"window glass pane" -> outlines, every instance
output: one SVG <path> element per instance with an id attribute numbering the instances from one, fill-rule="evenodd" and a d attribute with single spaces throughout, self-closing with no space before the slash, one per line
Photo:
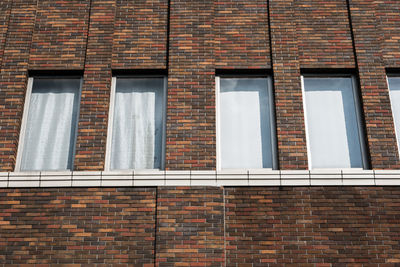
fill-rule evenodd
<path id="1" fill-rule="evenodd" d="M 392 113 L 393 113 L 395 127 L 397 139 L 397 143 L 399 147 L 400 141 L 400 77 L 388 77 L 389 86 L 390 92 L 390 97 L 392 109 Z"/>
<path id="2" fill-rule="evenodd" d="M 73 154 L 75 143 L 75 134 L 77 123 L 77 117 L 79 106 L 79 95 L 80 79 L 34 79 L 28 114 L 21 165 L 21 170 L 63 170 L 72 169 L 73 161 Z"/>
<path id="3" fill-rule="evenodd" d="M 162 139 L 163 129 L 163 78 L 118 78 L 116 84 L 115 100 L 111 150 L 111 169 L 148 169 L 161 168 Z"/>
<path id="4" fill-rule="evenodd" d="M 306 105 L 307 126 L 312 168 L 362 168 L 362 157 L 359 136 L 359 132 L 351 78 L 304 78 Z"/>
<path id="5" fill-rule="evenodd" d="M 270 119 L 270 103 L 268 91 L 268 78 L 220 78 L 220 93 L 219 97 L 220 111 L 220 136 L 221 168 L 272 168 L 271 124 Z"/>

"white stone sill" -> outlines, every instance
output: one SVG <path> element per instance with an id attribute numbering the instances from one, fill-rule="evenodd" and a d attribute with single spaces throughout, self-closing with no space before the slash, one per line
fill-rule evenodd
<path id="1" fill-rule="evenodd" d="M 255 170 L 190 171 L 135 170 L 125 171 L 107 171 L 99 172 L 87 171 L 83 172 L 59 171 L 25 172 L 0 172 L 0 188 L 29 187 L 128 187 L 137 186 L 396 186 L 400 185 L 400 170 L 354 170 L 350 169 L 336 170 L 268 170 L 259 169 Z"/>

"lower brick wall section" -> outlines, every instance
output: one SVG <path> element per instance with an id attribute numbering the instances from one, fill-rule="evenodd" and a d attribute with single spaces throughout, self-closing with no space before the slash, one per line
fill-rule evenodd
<path id="1" fill-rule="evenodd" d="M 156 253 L 158 266 L 224 266 L 224 223 L 223 192 L 222 188 L 214 187 L 182 187 L 178 188 L 164 187 L 159 189 L 157 204 L 157 249 Z"/>
<path id="2" fill-rule="evenodd" d="M 227 266 L 350 266 L 400 266 L 400 187 L 285 187 L 281 188 L 273 187 L 252 188 L 227 188 L 225 192 L 226 218 L 226 244 Z"/>
<path id="3" fill-rule="evenodd" d="M 154 258 L 155 194 L 156 188 L 64 188 L 54 189 L 33 188 L 29 189 L 0 189 L 0 265 L 7 266 L 13 265 L 18 266 L 24 263 L 29 264 L 44 264 L 43 266 L 58 264 L 105 264 L 115 266 L 122 265 L 153 266 Z"/>
<path id="4" fill-rule="evenodd" d="M 23 264 L 42 264 L 46 266 L 63 263 L 117 266 L 320 266 L 400 266 L 400 187 L 350 187 L 201 187 L 117 188 L 48 188 L 0 189 L 0 266 L 19 266 Z"/>

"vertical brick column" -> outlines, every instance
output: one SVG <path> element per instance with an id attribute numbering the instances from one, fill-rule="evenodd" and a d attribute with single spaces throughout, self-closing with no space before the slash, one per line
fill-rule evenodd
<path id="1" fill-rule="evenodd" d="M 400 34 L 400 1 L 383 0 L 378 2 L 378 6 L 376 14 L 377 22 L 379 25 L 378 31 L 383 38 L 381 45 L 382 56 L 386 67 L 396 68 L 400 66 L 400 40 L 398 37 Z"/>
<path id="2" fill-rule="evenodd" d="M 170 25 L 168 79 L 166 159 L 166 169 L 215 169 L 216 165 L 215 158 L 216 151 L 215 140 L 215 72 L 213 62 L 213 1 L 209 0 L 202 1 L 180 0 L 171 0 L 170 7 Z"/>
<path id="3" fill-rule="evenodd" d="M 382 57 L 381 46 L 382 36 L 379 31 L 377 23 L 376 14 L 378 6 L 375 1 L 369 0 L 349 0 L 353 30 L 355 47 L 355 52 L 358 66 L 362 99 L 366 125 L 367 137 L 371 159 L 371 167 L 375 169 L 396 168 L 400 168 L 398 157 L 397 146 L 391 109 L 387 82 L 385 68 Z"/>
<path id="4" fill-rule="evenodd" d="M 25 93 L 27 82 L 29 54 L 35 20 L 36 8 L 36 0 L 14 0 L 12 3 L 12 9 L 10 15 L 0 74 L 0 170 L 5 171 L 12 171 L 14 167 L 19 137 L 20 126 L 22 115 Z"/>
<path id="5" fill-rule="evenodd" d="M 0 3 L 0 67 L 3 57 L 4 47 L 5 45 L 8 27 L 8 24 L 12 5 L 12 1 L 10 0 L 5 0 Z"/>
<path id="6" fill-rule="evenodd" d="M 296 28 L 294 4 L 294 0 L 270 0 L 269 3 L 271 38 L 272 44 L 272 57 L 274 76 L 277 129 L 277 133 L 280 169 L 307 169 L 307 154 L 302 96 L 300 74 L 300 68 L 298 54 L 298 49 L 296 35 Z"/>
<path id="7" fill-rule="evenodd" d="M 158 189 L 157 209 L 156 262 L 157 266 L 224 266 L 224 224 L 223 189 L 215 187 L 163 187 Z"/>
<path id="8" fill-rule="evenodd" d="M 89 22 L 88 41 L 86 55 L 84 78 L 80 111 L 77 142 L 76 146 L 75 167 L 76 170 L 103 170 L 105 158 L 109 96 L 111 84 L 111 61 L 115 11 L 116 5 L 115 0 L 93 0 L 91 4 L 91 12 Z"/>

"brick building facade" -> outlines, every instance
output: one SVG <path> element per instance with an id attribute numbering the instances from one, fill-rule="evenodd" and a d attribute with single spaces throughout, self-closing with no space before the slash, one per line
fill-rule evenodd
<path id="1" fill-rule="evenodd" d="M 400 2 L 385 0 L 250 0 L 140 0 L 136 1 L 118 0 L 3 0 L 0 4 L 0 237 L 0 265 L 7 266 L 27 264 L 46 266 L 57 264 L 90 264 L 124 266 L 397 266 L 400 262 L 400 187 L 399 155 L 387 76 L 400 74 Z M 247 170 L 223 171 L 218 168 L 217 102 L 216 77 L 230 76 L 268 76 L 273 86 L 277 170 Z M 162 171 L 105 172 L 110 102 L 113 76 L 166 76 L 165 146 Z M 18 172 L 16 165 L 29 77 L 73 75 L 81 77 L 78 122 L 72 169 L 59 175 L 55 172 Z M 360 110 L 364 163 L 364 170 L 340 170 L 320 171 L 311 169 L 304 108 L 303 76 L 308 74 L 328 76 L 345 73 L 355 78 Z M 142 176 L 149 180 L 139 184 Z"/>

